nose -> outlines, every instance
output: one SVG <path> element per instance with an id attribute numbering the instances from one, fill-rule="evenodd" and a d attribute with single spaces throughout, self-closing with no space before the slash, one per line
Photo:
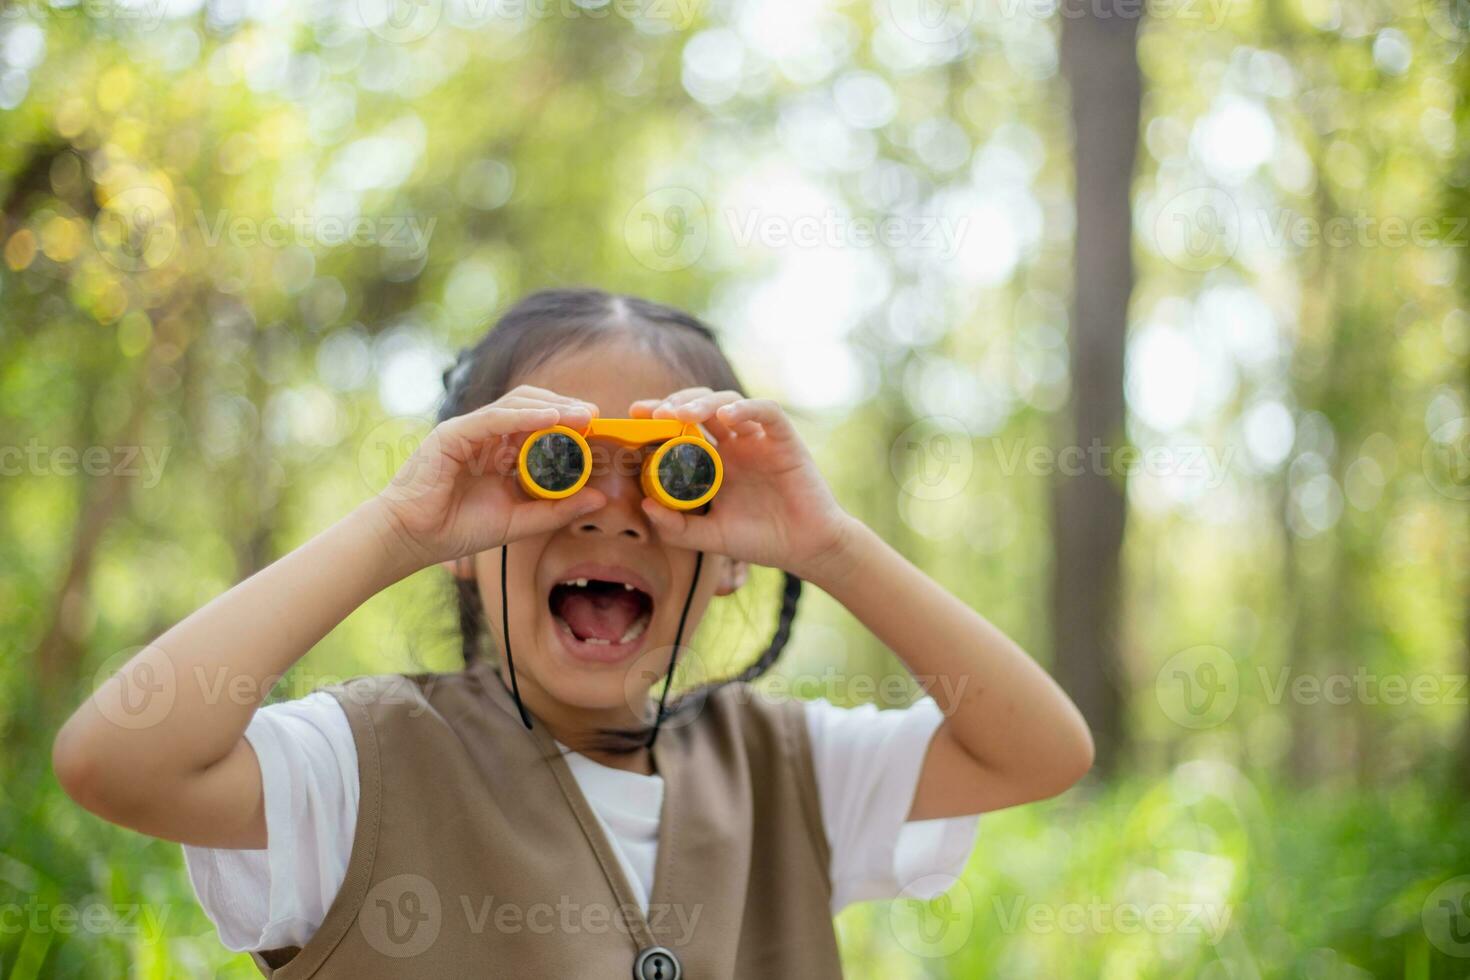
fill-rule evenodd
<path id="1" fill-rule="evenodd" d="M 641 506 L 643 495 L 635 460 L 611 460 L 602 447 L 593 445 L 593 471 L 586 485 L 603 493 L 607 501 L 604 506 L 578 519 L 571 527 L 577 535 L 603 535 L 641 542 L 651 540 L 651 528 Z"/>

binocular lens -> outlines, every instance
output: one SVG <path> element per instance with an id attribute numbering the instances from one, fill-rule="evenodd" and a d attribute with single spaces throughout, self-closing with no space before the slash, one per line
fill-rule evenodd
<path id="1" fill-rule="evenodd" d="M 534 483 L 547 491 L 558 492 L 571 488 L 581 478 L 585 465 L 585 456 L 579 444 L 565 433 L 552 432 L 539 437 L 531 446 L 525 455 L 525 471 Z"/>
<path id="2" fill-rule="evenodd" d="M 683 501 L 696 500 L 708 493 L 715 480 L 716 472 L 714 461 L 706 450 L 692 443 L 681 443 L 670 448 L 658 462 L 658 480 L 661 487 L 672 498 Z"/>

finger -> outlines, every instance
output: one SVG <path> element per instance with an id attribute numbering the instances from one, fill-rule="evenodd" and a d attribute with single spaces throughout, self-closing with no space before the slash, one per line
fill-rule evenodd
<path id="1" fill-rule="evenodd" d="M 437 426 L 433 434 L 447 442 L 464 441 L 476 445 L 488 439 L 520 432 L 529 432 L 554 424 L 560 418 L 562 409 L 550 405 L 540 406 L 506 407 L 491 405 L 467 414 L 449 419 Z"/>
<path id="2" fill-rule="evenodd" d="M 717 442 L 728 442 L 735 437 L 735 432 L 715 414 L 719 407 L 741 400 L 744 396 L 734 391 L 720 391 L 701 396 L 676 407 L 674 416 L 682 422 L 700 423 Z"/>
<path id="3" fill-rule="evenodd" d="M 709 386 L 699 386 L 679 390 L 666 397 L 654 410 L 652 414 L 654 418 L 673 418 L 675 410 L 681 405 L 705 395 L 713 393 Z"/>
<path id="4" fill-rule="evenodd" d="M 741 400 L 745 397 L 737 391 L 711 392 L 686 401 L 674 407 L 675 417 L 682 421 L 701 422 L 713 415 L 718 408 Z"/>
<path id="5" fill-rule="evenodd" d="M 449 419 L 435 427 L 427 437 L 420 451 L 436 452 L 465 468 L 473 475 L 483 475 L 490 472 L 506 472 L 502 452 L 507 444 L 507 438 L 519 433 L 527 433 L 556 424 L 561 410 L 552 406 L 514 408 L 488 406 L 483 409 Z"/>
<path id="6" fill-rule="evenodd" d="M 716 417 L 712 415 L 701 422 L 701 426 L 705 431 L 707 436 L 712 437 L 715 443 L 720 444 L 728 443 L 736 438 L 736 433 L 728 426 Z"/>
<path id="7" fill-rule="evenodd" d="M 594 488 L 586 487 L 571 496 L 555 500 L 526 500 L 515 503 L 512 507 L 507 538 L 512 540 L 536 534 L 547 533 L 564 527 L 579 517 L 600 509 L 608 503 L 605 495 Z"/>
<path id="8" fill-rule="evenodd" d="M 663 399 L 642 399 L 632 403 L 629 408 L 630 418 L 644 419 L 652 417 L 652 413 L 655 408 L 663 404 Z M 727 442 L 735 438 L 735 434 L 729 427 L 713 419 L 706 421 L 707 430 L 706 435 L 711 436 L 715 442 Z"/>
<path id="9" fill-rule="evenodd" d="M 513 408 L 539 408 L 550 407 L 556 409 L 560 414 L 557 423 L 580 429 L 585 427 L 596 415 L 595 406 L 582 402 L 549 402 L 535 398 L 515 396 L 507 396 L 491 405 L 498 407 Z"/>
<path id="10" fill-rule="evenodd" d="M 484 407 L 525 408 L 533 408 L 549 406 L 561 411 L 568 419 L 579 420 L 579 425 L 585 425 L 597 416 L 597 406 L 589 401 L 580 401 L 575 398 L 557 398 L 553 400 L 532 395 L 508 394 Z"/>
<path id="11" fill-rule="evenodd" d="M 662 403 L 664 399 L 653 398 L 649 399 L 642 399 L 632 402 L 629 408 L 629 418 L 650 418 L 654 409 Z"/>
<path id="12" fill-rule="evenodd" d="M 540 388 L 536 385 L 517 385 L 505 394 L 510 395 L 519 395 L 524 398 L 538 398 L 543 401 L 567 401 L 584 406 L 592 406 L 591 401 L 584 400 L 584 398 L 575 398 L 561 394 L 548 388 Z"/>
<path id="13" fill-rule="evenodd" d="M 722 407 L 716 416 L 728 425 L 737 426 L 743 423 L 755 422 L 767 437 L 782 440 L 796 439 L 796 433 L 788 418 L 777 402 L 770 399 L 744 399 Z M 740 429 L 742 435 L 748 434 L 746 430 Z"/>
<path id="14" fill-rule="evenodd" d="M 735 433 L 721 421 L 714 419 L 713 414 L 716 408 L 744 397 L 738 392 L 728 390 L 716 392 L 705 387 L 686 389 L 667 400 L 655 410 L 655 416 L 675 419 L 682 422 L 702 424 L 706 435 L 711 437 L 717 442 L 727 442 L 735 438 Z"/>
<path id="15" fill-rule="evenodd" d="M 520 385 L 506 393 L 506 397 L 520 397 L 556 403 L 562 403 L 586 407 L 596 416 L 599 407 L 594 403 L 584 400 L 562 395 L 545 388 L 529 385 Z"/>
<path id="16" fill-rule="evenodd" d="M 641 503 L 644 512 L 662 540 L 676 547 L 718 553 L 722 553 L 722 539 L 712 518 L 708 516 L 677 511 L 664 506 L 651 498 L 644 498 Z"/>
<path id="17" fill-rule="evenodd" d="M 729 427 L 739 436 L 744 436 L 759 435 L 762 431 L 762 427 L 758 422 L 747 420 L 745 421 L 736 423 Z"/>

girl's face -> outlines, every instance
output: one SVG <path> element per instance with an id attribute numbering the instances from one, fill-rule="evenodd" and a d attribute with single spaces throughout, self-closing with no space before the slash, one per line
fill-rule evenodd
<path id="1" fill-rule="evenodd" d="M 587 485 L 603 492 L 607 504 L 555 532 L 519 539 L 510 544 L 508 558 L 510 639 L 521 696 L 531 710 L 561 736 L 602 728 L 629 728 L 650 722 L 644 710 L 652 685 L 663 677 L 694 568 L 695 553 L 663 544 L 642 512 L 638 452 L 592 441 L 594 468 Z M 664 397 L 694 383 L 630 338 L 557 354 L 515 381 L 594 403 L 601 417 L 628 417 L 633 401 Z M 732 593 L 744 580 L 745 567 L 722 556 L 706 554 L 684 631 L 681 663 L 688 655 L 687 645 L 712 596 Z M 501 556 L 498 549 L 474 556 L 474 570 L 495 647 L 501 634 Z"/>

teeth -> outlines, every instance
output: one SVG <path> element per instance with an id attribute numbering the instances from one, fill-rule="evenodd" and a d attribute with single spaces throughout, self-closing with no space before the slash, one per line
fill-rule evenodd
<path id="1" fill-rule="evenodd" d="M 627 629 L 617 642 L 619 644 L 631 642 L 641 636 L 649 625 L 650 615 L 645 612 L 640 615 Z M 571 636 L 576 638 L 570 627 L 561 616 L 553 614 L 553 618 L 557 626 Z M 587 638 L 579 642 L 596 645 L 610 645 L 613 641 L 596 638 Z"/>
<path id="2" fill-rule="evenodd" d="M 589 579 L 585 578 L 577 578 L 565 580 L 559 584 L 581 587 L 586 587 L 589 583 Z M 636 588 L 629 583 L 623 582 L 622 585 L 625 591 L 632 591 Z"/>
<path id="3" fill-rule="evenodd" d="M 648 624 L 650 616 L 646 613 L 643 613 L 630 625 L 620 639 L 619 642 L 624 643 L 630 642 L 642 635 Z"/>

